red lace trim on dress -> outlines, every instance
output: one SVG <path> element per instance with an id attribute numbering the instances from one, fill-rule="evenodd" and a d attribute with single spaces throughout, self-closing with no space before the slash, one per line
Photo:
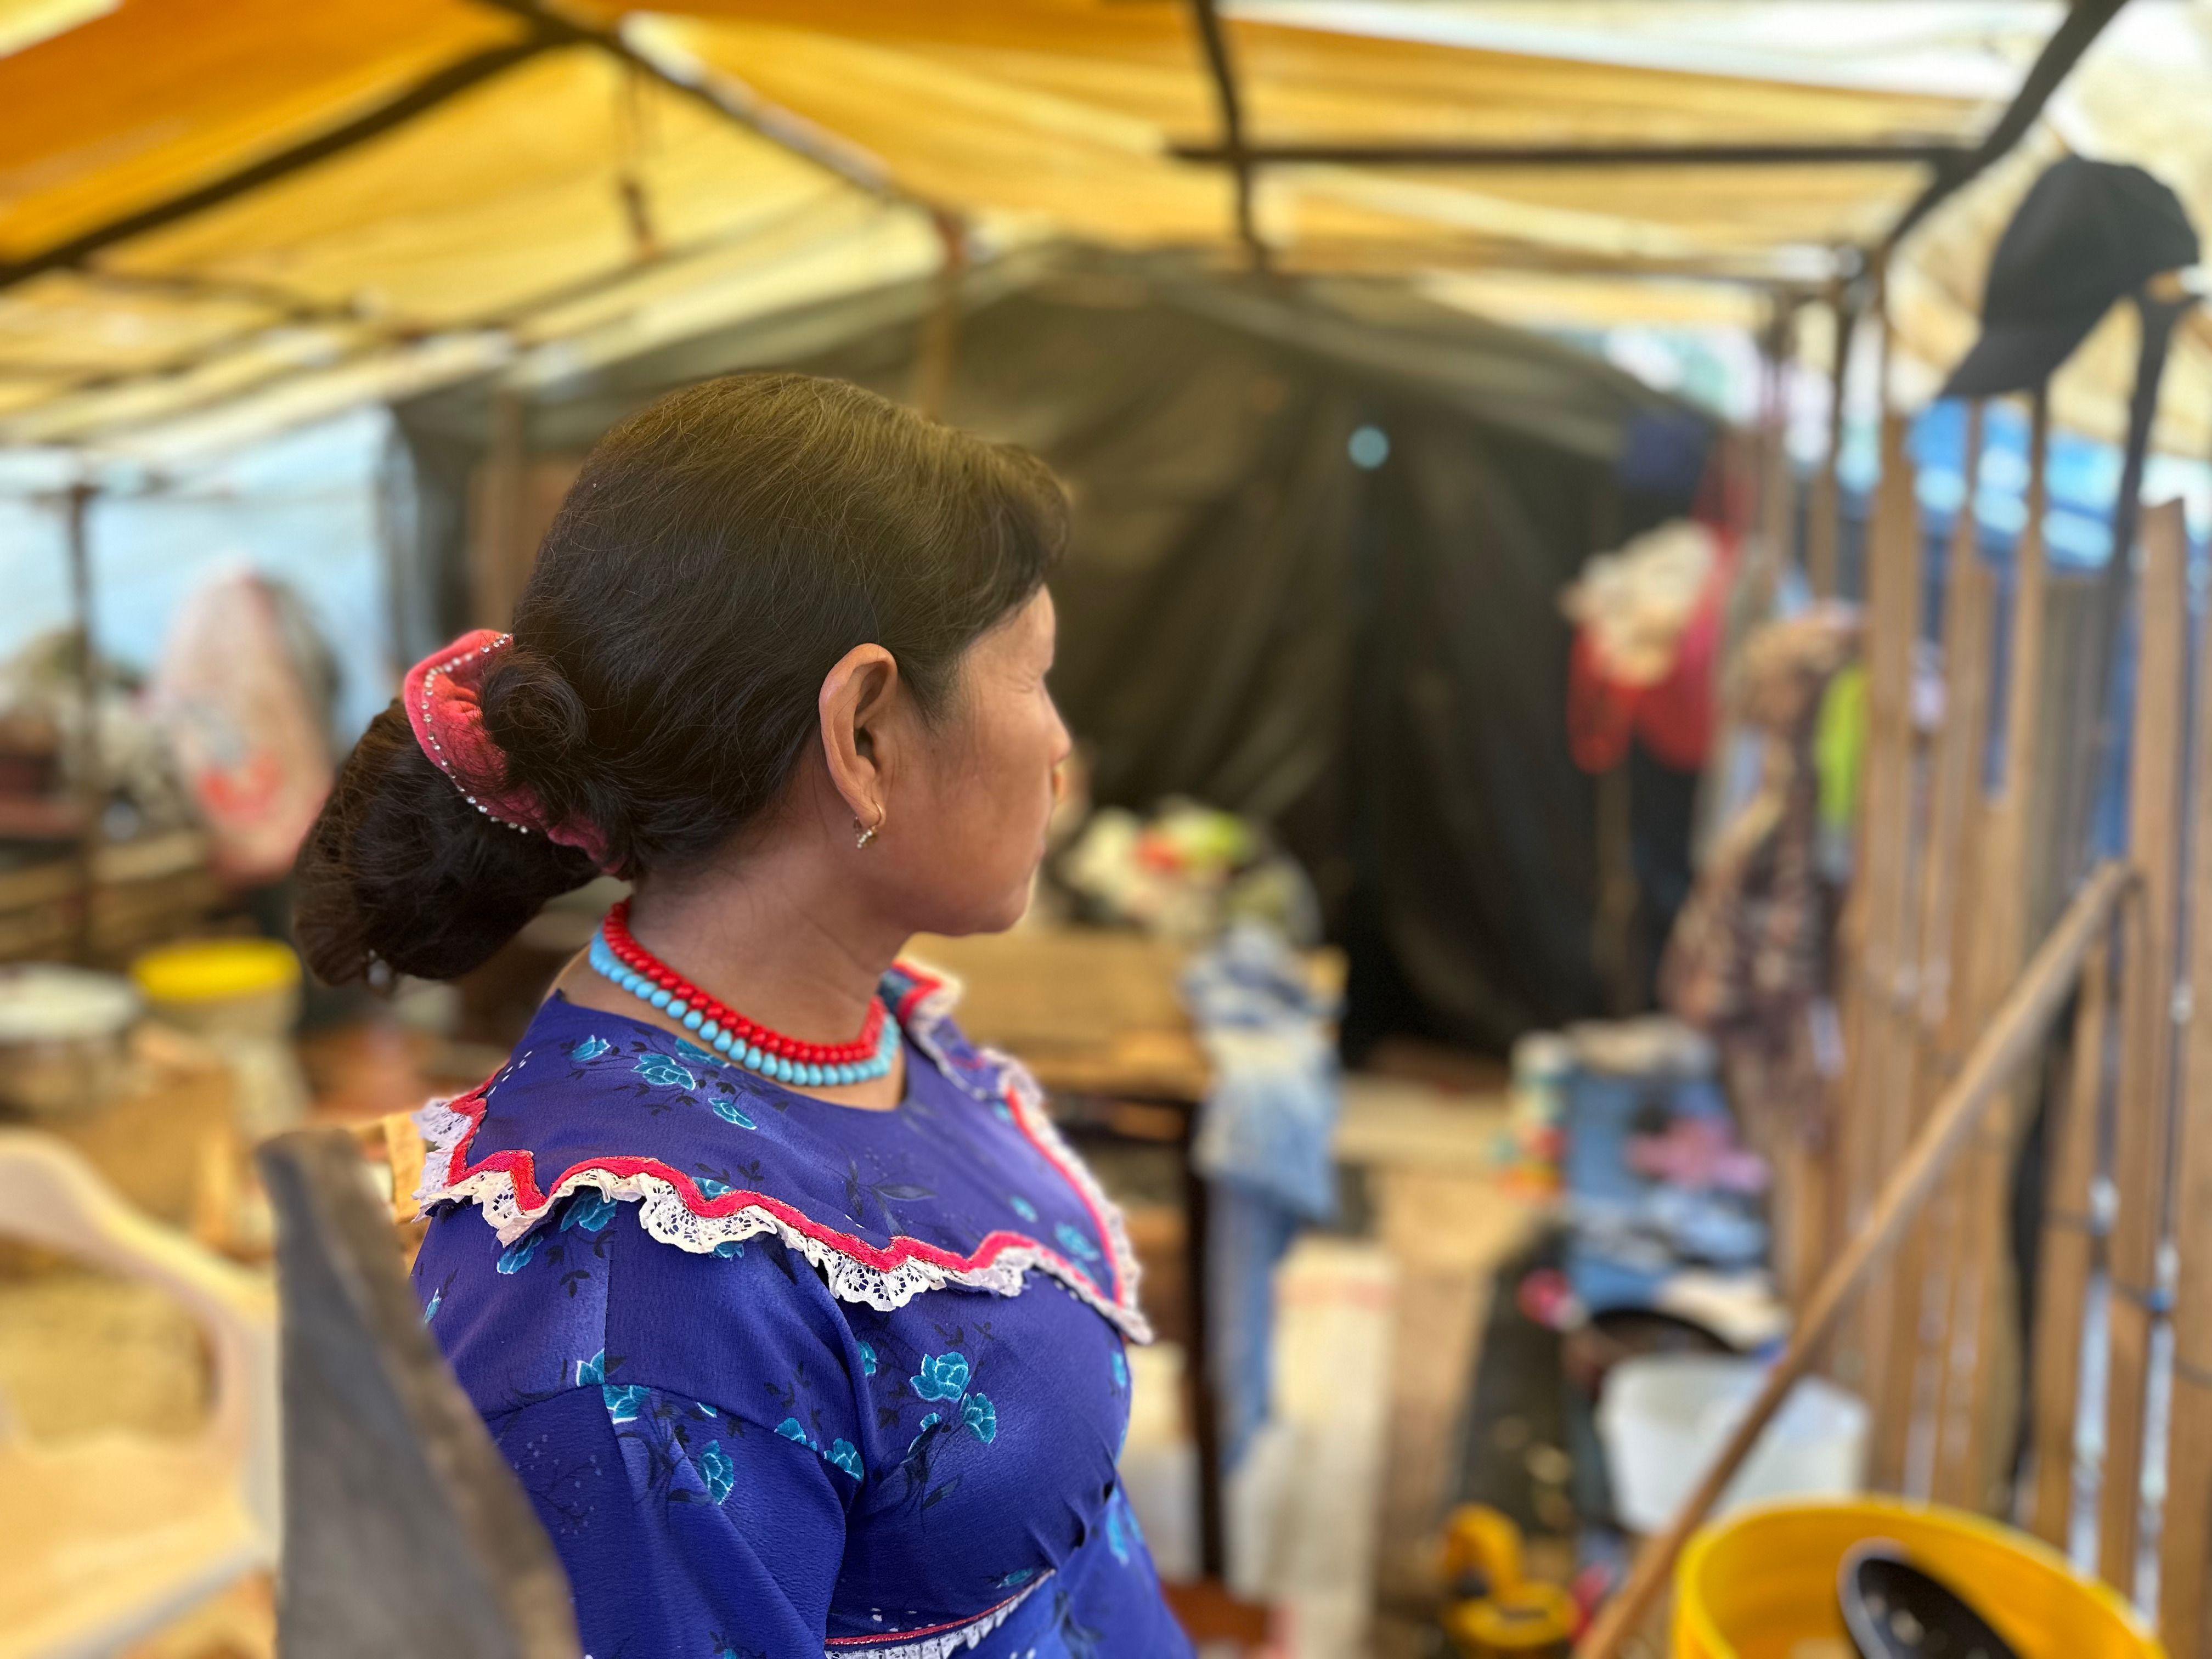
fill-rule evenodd
<path id="1" fill-rule="evenodd" d="M 966 1255 L 901 1234 L 881 1247 L 815 1219 L 786 1201 L 757 1191 L 733 1190 L 708 1198 L 685 1173 L 655 1158 L 618 1155 L 601 1156 L 568 1166 L 549 1186 L 540 1186 L 535 1156 L 527 1150 L 499 1152 L 471 1164 L 467 1152 L 484 1115 L 492 1079 L 451 1101 L 432 1102 L 416 1115 L 431 1151 L 416 1196 L 419 1207 L 454 1200 L 478 1202 L 502 1243 L 515 1243 L 567 1194 L 589 1185 L 611 1199 L 641 1200 L 641 1218 L 653 1236 L 695 1253 L 709 1254 L 720 1243 L 772 1231 L 824 1271 L 834 1294 L 890 1312 L 926 1291 L 955 1284 L 1012 1295 L 1022 1290 L 1029 1267 L 1042 1268 L 1137 1341 L 1149 1341 L 1151 1329 L 1134 1304 L 1135 1263 L 1119 1215 L 1048 1121 L 1035 1082 L 1011 1059 L 988 1051 L 983 1057 L 999 1069 L 1004 1102 L 1020 1131 L 1081 1201 L 1103 1246 L 1109 1276 L 1104 1286 L 1066 1255 L 1025 1233 L 995 1229 Z M 895 1012 L 933 1063 L 980 1100 L 991 1097 L 960 1079 L 935 1039 L 957 988 L 950 981 L 902 963 L 900 969 L 916 981 Z"/>

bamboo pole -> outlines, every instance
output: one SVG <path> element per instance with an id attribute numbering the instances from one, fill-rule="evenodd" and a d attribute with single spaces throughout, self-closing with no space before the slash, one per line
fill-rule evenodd
<path id="1" fill-rule="evenodd" d="M 2053 1097 L 2050 1161 L 2039 1268 L 2036 1362 L 2034 1370 L 2036 1483 L 2028 1504 L 2030 1528 L 2056 1547 L 2064 1548 L 2072 1512 L 2073 1465 L 2086 1295 L 2094 1261 L 2094 1227 L 2089 1211 L 2102 1142 L 2102 1104 L 2112 1021 L 2112 950 L 2110 939 L 2100 941 L 2087 964 L 2071 1036 L 2069 1073 L 2063 1091 Z"/>
<path id="2" fill-rule="evenodd" d="M 2073 1508 L 2075 1456 L 2085 1301 L 2094 1260 L 2090 1198 L 2098 1159 L 2108 1019 L 2111 963 L 2109 941 L 2100 941 L 2085 966 L 2074 1027 L 2069 1080 L 2064 1097 L 2052 1103 L 2057 1115 L 2039 1254 L 2035 1352 L 2033 1373 L 2034 1482 L 2027 1517 L 2030 1531 L 2062 1553 L 2067 1549 Z"/>
<path id="3" fill-rule="evenodd" d="M 2183 1046 L 2184 1088 L 2179 1115 L 2179 1182 L 2174 1226 L 2179 1266 L 2173 1316 L 2173 1381 L 2166 1505 L 2161 1540 L 2160 1629 L 2174 1659 L 2198 1659 L 2207 1651 L 2207 1575 L 2212 1572 L 2212 1018 L 2194 1017 L 2194 999 L 2212 996 L 2212 614 L 2199 635 L 2194 800 L 2191 852 L 2188 992 L 2175 1010 L 2189 1013 Z"/>
<path id="4" fill-rule="evenodd" d="M 1816 597 L 1835 598 L 1840 584 L 1840 537 L 1842 503 L 1839 465 L 1846 419 L 1850 349 L 1859 316 L 1849 283 L 1838 283 L 1831 297 L 1829 309 L 1832 331 L 1829 419 L 1822 460 L 1809 495 L 1807 517 L 1805 565 L 1808 582 Z"/>
<path id="5" fill-rule="evenodd" d="M 1936 1470 L 1935 1495 L 1962 1507 L 1991 1511 L 2001 1505 L 2003 1470 L 1993 1467 L 2008 1453 L 2017 1427 L 2021 1358 L 2008 1226 L 2011 1174 L 2030 1082 L 2024 1080 L 1984 1121 L 1978 1146 L 1962 1172 L 1970 1193 L 1964 1270 L 1956 1283 L 1975 1299 L 1954 1307 L 1963 1368 L 1954 1373 L 1946 1431 Z M 1977 862 L 1987 882 L 1977 901 L 1977 929 L 1986 947 L 1971 1010 L 1976 1017 L 2016 975 L 2027 952 L 2028 811 L 2034 795 L 2033 760 L 2043 687 L 2048 608 L 2048 573 L 2044 528 L 2048 503 L 2049 404 L 2046 391 L 2039 388 L 2033 404 L 2026 524 L 2016 542 L 2002 775 Z"/>
<path id="6" fill-rule="evenodd" d="M 1889 1176 L 1865 1221 L 1823 1278 L 1784 1351 L 1747 1412 L 1666 1528 L 1644 1546 L 1621 1590 L 1605 1606 L 1576 1651 L 1577 1659 L 1615 1659 L 1653 1605 L 1676 1558 L 1826 1340 L 1846 1304 L 1893 1244 L 1947 1164 L 2014 1072 L 2039 1046 L 2077 978 L 2081 964 L 2136 878 L 2129 868 L 2113 862 L 2101 866 L 2085 882 L 1980 1036 L 1903 1159 Z"/>
<path id="7" fill-rule="evenodd" d="M 2106 1462 L 2100 1497 L 2100 1568 L 2103 1577 L 2128 1594 L 2136 1578 L 2148 1357 L 2167 1180 L 2167 1115 L 2178 871 L 2187 605 L 2185 532 L 2178 501 L 2156 508 L 2143 520 L 2135 719 L 2129 766 L 2130 857 L 2143 874 L 2144 897 L 2133 920 L 2121 1001 L 2122 1043 L 2113 1170 L 2118 1206 L 2111 1245 L 2110 1359 Z"/>
<path id="8" fill-rule="evenodd" d="M 1845 1225 L 1856 1229 L 1910 1133 L 1910 1113 L 1898 1062 L 1911 1043 L 1911 891 L 1914 744 L 1912 695 L 1920 611 L 1921 547 L 1913 469 L 1905 452 L 1905 422 L 1893 416 L 1884 423 L 1881 486 L 1868 560 L 1868 750 L 1854 893 L 1859 930 L 1846 1042 L 1846 1106 L 1841 1131 L 1851 1169 Z M 1864 1305 L 1856 1352 L 1861 1375 L 1850 1376 L 1851 1354 L 1839 1355 L 1839 1372 L 1862 1389 L 1875 1387 L 1892 1349 L 1891 1285 L 1887 1276 L 1876 1280 Z"/>
<path id="9" fill-rule="evenodd" d="M 1909 1064 L 1915 1128 L 1940 1091 L 1953 1048 L 1947 1048 L 1948 1024 L 1954 997 L 1952 964 L 1961 890 L 1971 884 L 1966 836 L 1970 808 L 1978 796 L 1989 712 L 1993 583 L 1980 557 L 1972 508 L 1982 445 L 1982 405 L 1969 409 L 1966 458 L 1966 504 L 1958 515 L 1948 555 L 1944 625 L 1945 703 L 1929 779 L 1927 836 L 1919 886 L 1915 1012 Z M 1873 1481 L 1880 1489 L 1899 1489 L 1904 1479 L 1922 1362 L 1923 1315 L 1937 1231 L 1924 1216 L 1915 1223 L 1912 1243 L 1897 1258 L 1895 1297 L 1881 1358 L 1867 1389 L 1874 1408 Z"/>

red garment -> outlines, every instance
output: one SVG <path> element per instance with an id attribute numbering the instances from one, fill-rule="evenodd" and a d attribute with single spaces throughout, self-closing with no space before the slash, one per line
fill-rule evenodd
<path id="1" fill-rule="evenodd" d="M 1706 760 L 1714 728 L 1714 688 L 1727 558 L 1716 560 L 1713 577 L 1680 638 L 1674 665 L 1664 679 L 1644 687 L 1621 685 L 1607 678 L 1598 664 L 1588 629 L 1577 630 L 1570 661 L 1568 719 L 1571 753 L 1578 767 L 1592 775 L 1610 770 L 1625 760 L 1631 736 L 1638 737 L 1662 763 L 1679 770 L 1699 770 Z"/>

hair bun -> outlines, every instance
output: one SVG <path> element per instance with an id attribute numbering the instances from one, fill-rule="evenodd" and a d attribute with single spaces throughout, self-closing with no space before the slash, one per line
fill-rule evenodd
<path id="1" fill-rule="evenodd" d="M 502 653 L 484 680 L 481 694 L 485 730 L 520 775 L 528 780 L 562 765 L 584 751 L 588 743 L 588 712 L 574 687 L 549 659 L 516 645 Z"/>

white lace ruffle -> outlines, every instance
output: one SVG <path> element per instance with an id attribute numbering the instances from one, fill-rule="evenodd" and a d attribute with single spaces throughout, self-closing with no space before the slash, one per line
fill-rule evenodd
<path id="1" fill-rule="evenodd" d="M 1130 1242 L 1121 1212 L 1104 1193 L 1088 1168 L 1067 1145 L 1044 1108 L 1042 1090 L 1025 1066 L 1009 1054 L 987 1048 L 982 1057 L 998 1069 L 1024 1130 L 1044 1149 L 1098 1220 L 1111 1256 L 1121 1300 L 1111 1316 L 1131 1340 L 1147 1344 L 1153 1339 L 1149 1324 L 1137 1306 L 1136 1293 L 1141 1270 Z M 917 1004 L 907 1024 L 908 1033 L 945 1075 L 987 1105 L 994 1099 L 988 1093 L 964 1082 L 958 1069 L 950 1064 L 937 1037 L 962 994 L 959 981 L 949 974 L 929 967 L 926 971 L 939 982 Z"/>
<path id="2" fill-rule="evenodd" d="M 1012 1297 L 1024 1290 L 1031 1269 L 1045 1273 L 1139 1344 L 1152 1340 L 1149 1323 L 1133 1303 L 1137 1269 L 1120 1214 L 1062 1140 L 1042 1109 L 1041 1091 L 1024 1069 L 1007 1057 L 989 1052 L 986 1057 L 1001 1069 L 1022 1127 L 1046 1149 L 1102 1224 L 1122 1300 L 1112 1300 L 1058 1254 L 1031 1240 L 1007 1246 L 975 1267 L 955 1268 L 914 1257 L 885 1269 L 856 1259 L 757 1205 L 710 1218 L 691 1210 L 672 1183 L 649 1173 L 623 1174 L 589 1164 L 565 1174 L 538 1206 L 526 1208 L 507 1171 L 486 1168 L 448 1184 L 454 1152 L 471 1132 L 471 1121 L 443 1099 L 431 1101 L 414 1115 L 428 1149 L 422 1182 L 415 1194 L 419 1209 L 453 1200 L 477 1204 L 502 1245 L 514 1244 L 572 1193 L 592 1187 L 607 1200 L 639 1203 L 641 1222 L 651 1237 L 692 1254 L 710 1255 L 721 1244 L 770 1233 L 814 1266 L 838 1299 L 892 1312 L 925 1292 L 956 1285 Z M 936 1035 L 958 992 L 948 980 L 929 991 L 908 1018 L 908 1032 L 945 1074 L 987 1103 L 993 1097 L 965 1082 L 946 1060 Z"/>
<path id="3" fill-rule="evenodd" d="M 1121 1300 L 1115 1321 L 1133 1340 L 1147 1344 L 1153 1339 L 1150 1326 L 1137 1305 L 1136 1294 L 1141 1268 L 1130 1242 L 1121 1209 L 1105 1194 L 1089 1169 L 1066 1144 L 1044 1108 L 1042 1089 L 1024 1066 L 1000 1051 L 986 1049 L 985 1057 L 999 1067 L 1010 1085 L 1012 1105 L 1027 1133 L 1047 1151 L 1097 1219 L 1113 1263 Z"/>
<path id="4" fill-rule="evenodd" d="M 1016 1610 L 1054 1576 L 1048 1572 L 1005 1602 L 972 1622 L 915 1640 L 906 1640 L 894 1635 L 887 1638 L 884 1645 L 868 1643 L 837 1645 L 825 1650 L 825 1659 L 949 1659 L 964 1649 L 973 1649 L 987 1636 L 999 1629 Z"/>

